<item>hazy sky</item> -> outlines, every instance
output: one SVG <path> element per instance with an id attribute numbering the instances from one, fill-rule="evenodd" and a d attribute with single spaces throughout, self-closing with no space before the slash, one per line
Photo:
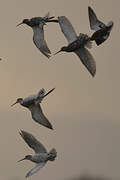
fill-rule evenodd
<path id="1" fill-rule="evenodd" d="M 105 0 L 58 0 L 37 0 L 33 1 L 27 0 L 5 0 L 1 0 L 0 11 L 0 56 L 4 59 L 0 63 L 0 78 L 1 86 L 0 114 L 1 118 L 0 129 L 0 177 L 5 180 L 19 178 L 20 180 L 25 179 L 26 174 L 35 164 L 27 161 L 17 163 L 18 160 L 28 154 L 34 153 L 25 143 L 22 139 L 19 134 L 20 129 L 26 130 L 36 136 L 46 147 L 49 151 L 53 147 L 57 148 L 58 156 L 54 162 L 50 162 L 39 172 L 30 178 L 35 180 L 42 179 L 61 180 L 65 178 L 76 176 L 84 172 L 89 172 L 95 175 L 102 175 L 114 178 L 120 178 L 120 54 L 119 56 L 120 48 L 120 0 Z M 88 18 L 88 6 L 91 6 L 96 12 L 98 17 L 106 23 L 112 19 L 114 22 L 114 26 L 110 36 L 101 46 L 97 47 L 94 43 L 91 52 L 96 62 L 97 68 L 96 78 L 92 78 L 91 76 L 75 54 L 71 53 L 62 53 L 54 56 L 49 60 L 39 52 L 32 41 L 32 29 L 25 25 L 18 27 L 15 26 L 25 18 L 30 18 L 36 16 L 43 16 L 49 11 L 52 16 L 56 16 L 64 15 L 68 17 L 75 28 L 77 33 L 86 33 L 90 36 L 93 32 L 90 30 Z M 29 111 L 17 105 L 12 108 L 9 106 L 16 101 L 16 97 L 25 97 L 31 94 L 38 92 L 40 88 L 44 88 L 48 90 L 56 86 L 56 90 L 47 97 L 42 103 L 43 110 L 55 129 L 54 132 L 35 123 L 32 119 Z M 51 23 L 45 27 L 45 38 L 53 54 L 61 48 L 59 47 L 68 44 L 57 24 Z"/>

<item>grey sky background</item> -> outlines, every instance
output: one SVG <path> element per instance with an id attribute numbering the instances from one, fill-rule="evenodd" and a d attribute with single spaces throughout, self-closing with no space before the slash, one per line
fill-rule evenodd
<path id="1" fill-rule="evenodd" d="M 33 1 L 1 0 L 0 13 L 1 34 L 0 35 L 0 56 L 4 59 L 0 63 L 0 70 L 1 74 L 0 78 L 1 86 L 0 117 L 1 115 L 0 132 L 0 177 L 5 180 L 18 178 L 19 179 L 24 179 L 25 175 L 34 165 L 33 163 L 26 161 L 19 163 L 16 162 L 24 156 L 33 152 L 25 143 L 19 135 L 19 130 L 22 129 L 31 133 L 50 150 L 53 147 L 57 148 L 58 156 L 55 162 L 50 162 L 39 172 L 30 178 L 35 180 L 40 179 L 46 179 L 59 180 L 79 175 L 84 172 L 89 172 L 95 175 L 103 175 L 112 178 L 120 178 L 120 100 L 119 96 L 120 90 L 120 56 L 119 54 L 120 50 L 119 46 L 120 36 L 120 0 L 102 0 L 98 1 L 90 0 L 55 0 Z M 91 6 L 95 11 L 97 15 L 103 22 L 107 23 L 112 19 L 114 22 L 114 26 L 110 36 L 107 41 L 98 47 L 93 42 L 93 48 L 90 50 L 96 62 L 97 68 L 96 78 L 92 78 L 76 56 L 72 53 L 62 53 L 54 56 L 49 60 L 41 54 L 32 42 L 32 29 L 24 25 L 20 27 L 15 26 L 25 18 L 30 18 L 36 16 L 43 16 L 49 11 L 52 16 L 56 16 L 64 15 L 68 17 L 78 33 L 82 32 L 90 35 L 94 32 L 90 30 L 88 18 L 88 6 Z M 41 104 L 44 112 L 53 125 L 55 130 L 52 131 L 37 124 L 31 118 L 30 112 L 18 105 L 12 108 L 9 106 L 15 101 L 17 97 L 25 97 L 31 94 L 37 93 L 41 87 L 47 90 L 56 87 L 55 91 L 48 96 Z M 45 33 L 46 41 L 53 54 L 60 49 L 60 47 L 67 44 L 66 40 L 57 24 L 49 23 L 45 28 Z"/>

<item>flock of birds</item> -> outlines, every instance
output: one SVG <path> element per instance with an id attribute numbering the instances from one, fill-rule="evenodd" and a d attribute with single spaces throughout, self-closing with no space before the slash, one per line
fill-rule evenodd
<path id="1" fill-rule="evenodd" d="M 91 7 L 88 7 L 88 12 L 90 24 L 90 28 L 95 31 L 90 38 L 87 34 L 80 33 L 78 37 L 71 23 L 66 16 L 59 16 L 58 19 L 54 19 L 54 17 L 50 17 L 48 12 L 47 16 L 41 17 L 36 17 L 29 19 L 24 19 L 21 23 L 16 26 L 18 26 L 22 24 L 26 24 L 32 28 L 33 30 L 33 41 L 37 48 L 48 58 L 50 57 L 51 52 L 47 45 L 47 44 L 44 38 L 44 27 L 48 22 L 52 22 L 59 23 L 61 30 L 66 38 L 68 42 L 68 46 L 63 46 L 56 54 L 62 51 L 69 52 L 73 52 L 79 57 L 81 61 L 88 70 L 92 76 L 95 76 L 96 70 L 96 64 L 91 54 L 88 50 L 87 48 L 91 49 L 92 45 L 91 41 L 95 41 L 98 46 L 108 39 L 110 33 L 113 26 L 113 22 L 111 21 L 106 25 L 98 19 L 95 13 Z M 35 173 L 43 167 L 47 162 L 48 161 L 54 161 L 57 155 L 56 149 L 52 148 L 49 153 L 44 146 L 31 134 L 25 131 L 21 130 L 20 134 L 21 136 L 28 145 L 31 148 L 35 151 L 35 155 L 28 155 L 19 161 L 25 160 L 29 160 L 37 164 L 36 165 L 36 166 L 27 173 L 26 177 L 28 177 Z M 40 124 L 50 129 L 53 129 L 52 125 L 48 120 L 44 114 L 40 105 L 40 104 L 45 97 L 49 94 L 54 91 L 55 88 L 52 89 L 46 93 L 44 89 L 40 89 L 40 90 L 37 94 L 24 98 L 18 98 L 16 102 L 15 103 L 10 106 L 12 106 L 18 103 L 23 106 L 29 109 L 31 113 L 33 120 Z"/>

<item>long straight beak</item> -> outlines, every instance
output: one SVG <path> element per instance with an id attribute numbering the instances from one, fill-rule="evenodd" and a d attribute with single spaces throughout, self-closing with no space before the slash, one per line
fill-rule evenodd
<path id="1" fill-rule="evenodd" d="M 53 55 L 59 54 L 57 53 L 61 52 L 61 49 L 60 51 L 57 52 Z"/>
<path id="2" fill-rule="evenodd" d="M 16 162 L 19 162 L 27 159 L 25 158 L 22 159 Z"/>
<path id="3" fill-rule="evenodd" d="M 18 103 L 17 101 L 11 105 L 11 107 Z"/>
<path id="4" fill-rule="evenodd" d="M 43 98 L 52 92 L 55 88 L 52 89 L 46 93 L 43 97 Z"/>
<path id="5" fill-rule="evenodd" d="M 20 23 L 15 27 L 17 27 L 22 24 L 24 23 Z"/>

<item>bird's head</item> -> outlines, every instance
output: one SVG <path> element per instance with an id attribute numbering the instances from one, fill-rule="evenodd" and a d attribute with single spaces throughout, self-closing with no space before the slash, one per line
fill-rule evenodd
<path id="1" fill-rule="evenodd" d="M 29 19 L 25 19 L 21 22 L 24 24 L 28 24 L 29 23 Z"/>
<path id="2" fill-rule="evenodd" d="M 67 51 L 67 46 L 63 46 L 58 52 L 53 55 L 59 54 L 58 53 L 63 51 Z"/>
<path id="3" fill-rule="evenodd" d="M 30 21 L 29 19 L 24 19 L 22 22 L 17 25 L 18 26 L 24 24 L 25 24 L 29 25 Z"/>
<path id="4" fill-rule="evenodd" d="M 27 155 L 22 159 L 17 162 L 19 162 L 25 160 L 31 160 L 32 159 L 32 155 Z"/>
<path id="5" fill-rule="evenodd" d="M 67 50 L 67 46 L 63 46 L 61 49 L 61 51 L 66 51 Z"/>
<path id="6" fill-rule="evenodd" d="M 12 106 L 13 106 L 18 103 L 22 104 L 23 103 L 23 99 L 22 98 L 18 98 L 16 102 L 11 105 Z"/>

